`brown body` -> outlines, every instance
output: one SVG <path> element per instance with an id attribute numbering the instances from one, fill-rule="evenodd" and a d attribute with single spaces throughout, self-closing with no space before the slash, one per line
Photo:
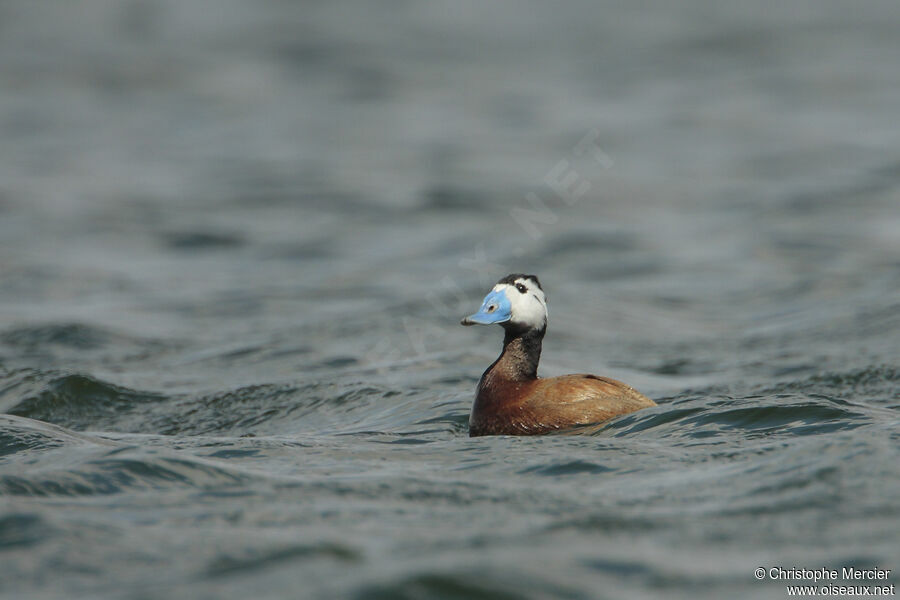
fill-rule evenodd
<path id="1" fill-rule="evenodd" d="M 571 375 L 549 378 L 538 378 L 536 374 L 544 331 L 512 331 L 508 330 L 501 355 L 482 376 L 470 418 L 470 435 L 536 435 L 580 425 L 595 424 L 648 407 L 655 406 L 654 402 L 624 383 L 612 379 L 586 374 Z"/>
<path id="2" fill-rule="evenodd" d="M 651 406 L 656 406 L 654 402 L 624 383 L 612 379 L 586 374 L 579 374 L 544 379 L 538 378 L 523 382 L 502 382 L 495 386 L 479 389 L 470 418 L 470 436 L 495 435 L 536 435 L 579 425 L 595 424 Z"/>

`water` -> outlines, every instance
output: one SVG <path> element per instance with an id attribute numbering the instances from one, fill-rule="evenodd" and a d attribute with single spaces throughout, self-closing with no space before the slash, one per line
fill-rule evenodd
<path id="1" fill-rule="evenodd" d="M 0 598 L 782 598 L 786 584 L 753 578 L 755 567 L 873 567 L 900 570 L 900 364 L 900 70 L 900 6 L 891 1 L 581 3 L 283 3 L 46 0 L 3 2 L 0 14 Z M 518 271 L 538 273 L 548 293 L 551 314 L 541 373 L 592 372 L 624 379 L 660 404 L 585 435 L 469 439 L 467 419 L 477 378 L 500 350 L 501 331 L 458 327 L 497 278 Z M 549 185 L 567 177 L 565 199 Z"/>

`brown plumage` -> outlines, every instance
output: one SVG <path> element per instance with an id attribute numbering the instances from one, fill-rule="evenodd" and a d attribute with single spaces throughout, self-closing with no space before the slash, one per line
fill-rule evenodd
<path id="1" fill-rule="evenodd" d="M 481 312 L 463 320 L 463 324 L 497 322 L 505 328 L 504 348 L 500 356 L 485 372 L 480 380 L 469 423 L 471 436 L 496 435 L 536 435 L 581 425 L 595 424 L 654 405 L 653 401 L 620 381 L 588 374 L 579 374 L 548 378 L 537 378 L 537 371 L 543 338 L 546 331 L 546 310 L 542 291 L 537 297 L 544 308 L 543 322 L 530 315 L 528 320 L 517 319 L 515 292 L 507 290 L 506 285 L 513 286 L 517 283 L 541 288 L 535 276 L 510 275 L 495 286 L 493 294 L 499 291 L 512 297 L 513 302 L 506 303 L 507 315 L 499 315 L 504 309 L 501 297 L 499 308 L 497 296 L 488 295 Z"/>

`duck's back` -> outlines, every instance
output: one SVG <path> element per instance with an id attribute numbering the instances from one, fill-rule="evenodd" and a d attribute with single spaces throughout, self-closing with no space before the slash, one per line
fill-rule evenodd
<path id="1" fill-rule="evenodd" d="M 477 403 L 470 424 L 470 435 L 525 434 L 539 434 L 574 426 L 600 423 L 609 419 L 655 405 L 653 401 L 626 384 L 613 379 L 587 374 L 576 374 L 550 378 L 540 378 L 512 387 L 501 402 Z"/>
<path id="2" fill-rule="evenodd" d="M 630 413 L 646 407 L 655 406 L 654 402 L 625 383 L 609 378 L 588 374 L 576 374 L 535 380 L 529 395 L 525 399 L 525 404 L 534 410 L 558 415 L 562 421 L 570 420 L 575 424 L 584 424 L 601 422 L 617 416 Z"/>

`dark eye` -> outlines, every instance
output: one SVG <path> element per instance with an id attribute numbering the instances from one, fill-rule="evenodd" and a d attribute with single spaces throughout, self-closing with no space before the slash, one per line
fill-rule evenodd
<path id="1" fill-rule="evenodd" d="M 520 283 L 516 283 L 516 288 L 520 293 L 524 294 L 528 291 L 525 285 Z"/>

